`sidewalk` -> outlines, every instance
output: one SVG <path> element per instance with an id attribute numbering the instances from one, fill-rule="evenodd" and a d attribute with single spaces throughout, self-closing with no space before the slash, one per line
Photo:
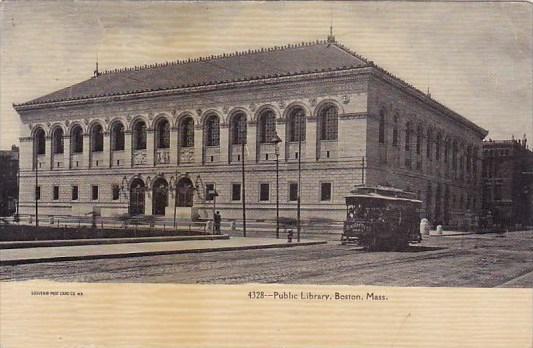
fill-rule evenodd
<path id="1" fill-rule="evenodd" d="M 449 236 L 453 236 L 466 235 L 475 234 L 475 232 L 471 231 L 450 231 L 444 230 L 441 235 L 435 230 L 431 230 L 429 236 L 443 237 Z M 429 235 L 423 235 L 423 237 L 425 237 Z"/>
<path id="2" fill-rule="evenodd" d="M 0 249 L 0 265 L 10 265 L 34 263 L 68 261 L 110 258 L 136 257 L 140 256 L 211 252 L 269 248 L 295 247 L 305 245 L 325 244 L 325 241 L 309 240 L 299 242 L 287 243 L 286 239 L 232 237 L 231 239 L 217 240 L 200 240 L 182 241 L 116 244 L 100 245 L 93 245 L 25 248 L 17 249 Z"/>

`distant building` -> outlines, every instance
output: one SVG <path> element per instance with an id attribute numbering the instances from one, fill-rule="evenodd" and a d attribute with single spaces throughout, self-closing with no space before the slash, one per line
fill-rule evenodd
<path id="1" fill-rule="evenodd" d="M 345 197 L 355 184 L 386 185 L 414 191 L 424 203 L 423 215 L 435 223 L 462 227 L 481 207 L 480 187 L 481 143 L 488 132 L 426 94 L 340 44 L 331 35 L 327 40 L 102 72 L 96 70 L 93 78 L 28 102 L 14 106 L 24 125 L 21 136 L 21 212 L 33 214 L 36 196 L 41 214 L 83 215 L 97 209 L 104 217 L 128 213 L 172 217 L 175 209 L 180 218 L 210 218 L 213 202 L 208 192 L 217 191 L 216 203 L 224 218 L 240 218 L 243 197 L 249 219 L 276 219 L 276 140 L 279 136 L 279 197 L 281 216 L 294 218 L 299 194 L 303 219 L 322 218 L 343 220 L 346 214 Z M 244 188 L 241 172 L 244 159 L 246 178 Z M 301 164 L 301 185 L 298 184 L 298 160 Z M 39 186 L 35 188 L 35 170 L 39 175 Z"/>
<path id="2" fill-rule="evenodd" d="M 513 227 L 518 224 L 523 226 L 528 225 L 533 225 L 533 152 L 528 148 L 526 136 L 521 140 L 489 140 L 483 142 L 483 168 L 482 172 L 483 188 L 483 209 L 486 216 L 490 214 L 492 221 L 496 224 L 506 227 Z"/>
<path id="3" fill-rule="evenodd" d="M 16 204 L 18 197 L 18 185 L 17 174 L 19 166 L 19 149 L 14 144 L 11 150 L 3 151 L 5 150 L 0 150 L 0 216 L 6 216 L 14 214 L 16 211 Z"/>

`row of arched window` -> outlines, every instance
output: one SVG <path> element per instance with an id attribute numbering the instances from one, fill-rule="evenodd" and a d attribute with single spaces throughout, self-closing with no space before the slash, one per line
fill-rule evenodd
<path id="1" fill-rule="evenodd" d="M 456 139 L 449 137 L 444 138 L 440 132 L 434 133 L 434 129 L 428 128 L 424 133 L 424 127 L 419 124 L 414 129 L 412 121 L 406 121 L 404 131 L 404 150 L 410 153 L 414 144 L 415 155 L 422 155 L 422 148 L 425 144 L 425 157 L 430 160 L 434 159 L 438 161 L 443 160 L 444 163 L 451 163 L 453 169 L 467 170 L 465 171 L 476 173 L 477 169 L 478 152 L 479 148 L 471 144 L 467 145 Z M 380 144 L 387 144 L 387 139 L 386 135 L 387 129 L 385 121 L 386 117 L 385 113 L 382 109 L 379 116 L 379 123 L 378 138 Z M 396 114 L 393 119 L 392 132 L 392 146 L 396 147 L 400 146 L 400 129 L 399 118 Z M 410 159 L 406 157 L 406 164 L 410 165 Z"/>
<path id="2" fill-rule="evenodd" d="M 325 105 L 318 114 L 318 134 L 320 140 L 337 140 L 338 132 L 338 108 L 333 105 Z M 287 124 L 287 142 L 305 141 L 306 129 L 306 116 L 303 107 L 294 107 L 288 115 Z M 276 120 L 274 110 L 266 109 L 258 115 L 258 140 L 260 144 L 273 142 L 276 134 Z M 236 145 L 246 142 L 247 134 L 247 121 L 245 112 L 237 112 L 231 117 L 229 127 L 231 144 Z M 220 120 L 218 115 L 212 114 L 205 117 L 203 130 L 204 134 L 204 145 L 209 146 L 220 146 Z M 170 148 L 170 122 L 166 119 L 162 118 L 154 124 L 156 150 Z M 183 118 L 178 126 L 179 142 L 179 147 L 194 147 L 194 121 L 192 117 Z M 147 148 L 147 126 L 144 120 L 140 119 L 135 121 L 132 127 L 132 146 L 134 150 L 142 150 Z M 125 128 L 121 122 L 115 122 L 110 126 L 111 151 L 122 151 L 125 147 Z M 89 129 L 90 152 L 100 152 L 104 150 L 104 130 L 101 124 L 96 123 Z M 84 152 L 83 133 L 82 125 L 75 125 L 70 129 L 71 153 L 80 153 Z M 60 154 L 64 152 L 64 135 L 62 127 L 56 127 L 52 132 L 52 154 Z M 37 155 L 45 154 L 45 131 L 39 127 L 34 132 L 34 144 Z"/>

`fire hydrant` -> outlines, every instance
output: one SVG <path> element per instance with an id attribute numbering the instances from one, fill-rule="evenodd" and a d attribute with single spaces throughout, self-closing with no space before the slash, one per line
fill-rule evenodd
<path id="1" fill-rule="evenodd" d="M 288 243 L 292 243 L 293 236 L 293 232 L 290 228 L 287 233 Z"/>

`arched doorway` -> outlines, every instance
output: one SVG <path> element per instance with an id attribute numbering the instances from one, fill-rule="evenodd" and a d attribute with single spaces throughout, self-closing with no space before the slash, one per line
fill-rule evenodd
<path id="1" fill-rule="evenodd" d="M 192 181 L 189 178 L 185 177 L 178 181 L 176 188 L 177 194 L 176 205 L 179 207 L 193 207 L 193 194 L 194 190 Z"/>
<path id="2" fill-rule="evenodd" d="M 144 183 L 141 178 L 137 178 L 132 181 L 130 188 L 130 194 L 129 215 L 143 215 L 145 212 L 145 187 Z"/>
<path id="3" fill-rule="evenodd" d="M 168 185 L 167 181 L 163 178 L 159 178 L 154 181 L 153 187 L 153 192 L 152 215 L 165 215 L 165 209 L 168 205 Z"/>

